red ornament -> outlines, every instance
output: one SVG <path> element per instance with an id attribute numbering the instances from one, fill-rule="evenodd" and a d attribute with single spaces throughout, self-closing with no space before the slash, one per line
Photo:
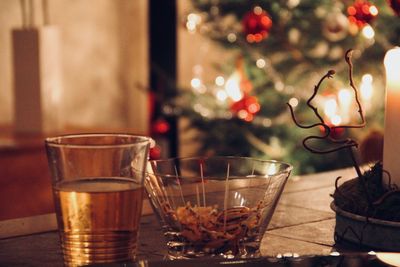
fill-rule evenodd
<path id="1" fill-rule="evenodd" d="M 242 99 L 233 103 L 232 104 L 230 108 L 232 112 L 236 114 L 239 118 L 245 121 L 249 122 L 253 120 L 254 116 L 260 109 L 260 105 L 257 98 L 253 96 L 245 95 L 244 95 Z"/>
<path id="2" fill-rule="evenodd" d="M 330 132 L 329 136 L 334 139 L 338 139 L 342 138 L 345 130 L 343 129 L 345 128 L 333 128 L 333 125 L 328 124 L 329 128 L 330 128 Z M 320 125 L 320 130 L 322 134 L 325 134 L 325 128 L 321 126 Z"/>
<path id="3" fill-rule="evenodd" d="M 393 10 L 397 16 L 400 16 L 400 0 L 388 0 L 388 2 L 390 6 Z"/>
<path id="4" fill-rule="evenodd" d="M 161 158 L 161 150 L 160 146 L 157 145 L 155 146 L 151 148 L 150 147 L 149 155 L 151 160 L 156 160 Z"/>
<path id="5" fill-rule="evenodd" d="M 373 4 L 366 0 L 356 0 L 353 4 L 347 8 L 348 18 L 350 22 L 358 26 L 358 28 L 362 28 L 367 24 L 368 24 L 373 21 L 374 18 L 378 15 L 378 11 L 377 7 Z"/>
<path id="6" fill-rule="evenodd" d="M 161 118 L 162 119 L 157 119 L 154 123 L 152 127 L 153 134 L 154 133 L 159 134 L 163 134 L 167 133 L 170 129 L 170 125 L 166 120 Z"/>
<path id="7" fill-rule="evenodd" d="M 249 43 L 260 42 L 266 38 L 267 38 L 269 34 L 272 27 L 272 21 L 268 13 L 260 7 L 257 6 L 251 11 L 246 14 L 243 18 L 242 23 L 244 28 L 244 32 L 246 36 L 246 39 Z"/>

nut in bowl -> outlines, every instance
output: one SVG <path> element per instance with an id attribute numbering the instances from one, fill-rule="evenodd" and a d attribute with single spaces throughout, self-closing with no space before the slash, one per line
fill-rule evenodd
<path id="1" fill-rule="evenodd" d="M 167 242 L 169 257 L 173 259 L 180 258 L 191 258 L 221 256 L 229 258 L 234 257 L 242 258 L 259 256 L 260 242 L 271 218 L 292 168 L 289 164 L 276 161 L 239 157 L 195 157 L 193 158 L 178 158 L 163 160 L 154 160 L 149 162 L 145 182 L 145 186 L 155 212 L 161 221 Z"/>

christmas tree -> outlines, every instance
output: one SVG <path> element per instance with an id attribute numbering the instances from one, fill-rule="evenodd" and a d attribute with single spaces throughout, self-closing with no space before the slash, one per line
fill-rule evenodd
<path id="1" fill-rule="evenodd" d="M 296 108 L 297 117 L 310 122 L 313 118 L 306 106 L 306 99 L 322 75 L 331 68 L 336 71 L 335 79 L 324 82 L 322 92 L 316 100 L 326 119 L 333 125 L 339 125 L 353 121 L 356 117 L 355 101 L 348 80 L 347 66 L 343 58 L 346 50 L 354 49 L 354 81 L 358 87 L 367 122 L 364 136 L 357 136 L 349 130 L 334 133 L 341 137 L 348 135 L 355 139 L 364 138 L 372 128 L 381 127 L 383 123 L 384 82 L 383 57 L 387 50 L 400 43 L 400 1 L 368 0 L 343 1 L 325 0 L 318 1 L 308 0 L 251 1 L 243 0 L 192 0 L 193 9 L 185 16 L 185 26 L 189 32 L 201 33 L 232 52 L 231 61 L 215 62 L 215 66 L 221 74 L 211 83 L 204 81 L 194 73 L 190 90 L 184 89 L 164 103 L 164 116 L 185 116 L 190 122 L 190 126 L 201 133 L 196 137 L 201 144 L 199 154 L 236 155 L 287 161 L 294 165 L 297 173 L 307 173 L 347 166 L 351 164 L 346 155 L 339 154 L 322 156 L 310 154 L 302 148 L 301 141 L 307 134 L 293 126 L 286 102 Z"/>

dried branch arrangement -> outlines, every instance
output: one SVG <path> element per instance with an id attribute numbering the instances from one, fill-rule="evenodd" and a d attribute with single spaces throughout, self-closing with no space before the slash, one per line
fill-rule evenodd
<path id="1" fill-rule="evenodd" d="M 335 139 L 331 133 L 338 129 L 361 128 L 365 126 L 365 120 L 362 107 L 358 97 L 358 91 L 353 80 L 353 67 L 351 59 L 353 50 L 348 50 L 345 55 L 345 59 L 349 67 L 349 75 L 350 85 L 353 90 L 359 114 L 361 120 L 360 124 L 333 126 L 329 126 L 328 124 L 319 113 L 318 108 L 312 103 L 319 91 L 321 85 L 325 79 L 332 78 L 335 73 L 335 70 L 329 70 L 320 80 L 314 88 L 314 92 L 308 100 L 307 104 L 313 111 L 319 122 L 309 125 L 304 125 L 298 122 L 295 116 L 293 107 L 288 102 L 287 105 L 289 106 L 293 121 L 299 128 L 308 129 L 316 127 L 322 127 L 324 130 L 324 134 L 320 136 L 313 135 L 306 137 L 303 141 L 304 147 L 312 153 L 323 154 L 335 152 L 343 149 L 347 149 L 352 160 L 354 168 L 355 168 L 359 177 L 363 176 L 355 157 L 353 149 L 358 147 L 358 143 L 356 141 L 349 138 L 341 139 Z M 332 143 L 333 147 L 325 150 L 320 150 L 313 147 L 310 143 L 316 140 L 326 140 Z"/>
<path id="2" fill-rule="evenodd" d="M 356 178 L 345 182 L 339 186 L 338 182 L 341 177 L 337 178 L 335 184 L 336 191 L 333 195 L 335 205 L 343 210 L 366 217 L 366 224 L 369 224 L 369 218 L 400 222 L 400 191 L 391 182 L 390 174 L 383 169 L 381 162 L 377 162 L 372 168 L 363 174 L 356 159 L 354 149 L 358 148 L 358 143 L 354 140 L 349 138 L 337 139 L 332 134 L 336 129 L 363 128 L 366 123 L 362 108 L 358 96 L 358 91 L 353 79 L 353 65 L 351 59 L 353 51 L 349 49 L 344 56 L 349 69 L 348 73 L 350 86 L 353 90 L 360 120 L 359 124 L 354 124 L 334 126 L 330 126 L 319 113 L 318 108 L 312 103 L 318 93 L 323 81 L 330 78 L 335 74 L 335 70 L 330 70 L 323 76 L 315 87 L 313 93 L 307 102 L 308 107 L 313 111 L 318 121 L 310 125 L 302 124 L 296 118 L 293 107 L 288 103 L 292 118 L 295 124 L 300 128 L 307 129 L 319 127 L 324 129 L 323 134 L 319 135 L 310 135 L 303 139 L 303 144 L 306 149 L 312 153 L 323 154 L 336 152 L 340 150 L 347 150 L 357 174 Z M 326 141 L 333 145 L 330 148 L 323 150 L 316 148 L 317 141 Z M 351 232 L 354 236 L 355 232 L 350 226 L 340 237 L 335 237 L 338 241 L 345 235 Z M 383 185 L 383 175 L 387 176 L 388 181 L 386 186 Z M 362 234 L 358 238 L 361 246 L 363 238 Z"/>

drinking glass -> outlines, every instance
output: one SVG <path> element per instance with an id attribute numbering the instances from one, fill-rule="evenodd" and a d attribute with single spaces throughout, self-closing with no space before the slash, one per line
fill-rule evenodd
<path id="1" fill-rule="evenodd" d="M 64 260 L 67 265 L 83 265 L 100 263 L 129 261 L 134 259 L 137 246 L 138 230 L 142 207 L 144 170 L 147 162 L 151 138 L 126 134 L 77 134 L 46 138 L 45 143 L 49 166 L 52 177 L 52 184 L 56 215 Z"/>
<path id="2" fill-rule="evenodd" d="M 260 242 L 271 218 L 292 168 L 289 164 L 282 162 L 240 157 L 196 157 L 192 158 L 179 158 L 149 161 L 145 182 L 145 186 L 155 212 L 160 218 L 166 239 L 170 259 L 209 257 L 221 256 L 225 258 L 237 257 L 242 258 L 259 256 Z"/>

